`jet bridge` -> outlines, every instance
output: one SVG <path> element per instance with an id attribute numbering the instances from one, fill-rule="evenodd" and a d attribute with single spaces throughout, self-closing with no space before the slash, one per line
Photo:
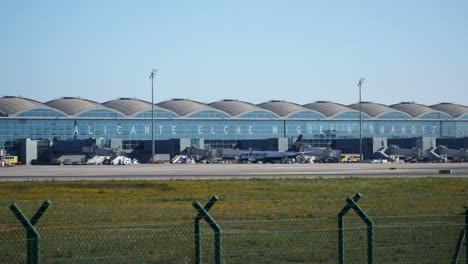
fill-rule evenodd
<path id="1" fill-rule="evenodd" d="M 405 149 L 407 148 L 400 148 L 399 146 L 395 145 L 391 145 L 388 147 L 382 147 L 377 150 L 373 155 L 374 158 L 377 159 L 393 161 L 398 161 L 402 159 L 407 162 L 421 160 L 423 157 L 423 153 L 421 149 L 417 148 Z"/>
<path id="2" fill-rule="evenodd" d="M 332 163 L 336 163 L 340 161 L 342 152 L 343 151 L 329 148 L 306 147 L 305 147 L 303 150 L 304 154 L 303 156 L 308 160 L 315 162 Z"/>
<path id="3" fill-rule="evenodd" d="M 219 162 L 223 160 L 223 150 L 221 149 L 204 149 L 198 148 L 191 146 L 193 147 L 188 147 L 182 151 L 181 151 L 179 155 L 176 156 L 176 158 L 180 156 L 181 155 L 189 157 L 192 160 L 198 163 L 199 162 L 205 162 L 214 163 Z M 177 162 L 178 159 L 172 159 L 176 162 Z"/>
<path id="4" fill-rule="evenodd" d="M 425 151 L 425 156 L 429 161 L 438 162 L 445 162 L 449 161 L 456 162 L 463 162 L 468 159 L 468 151 L 465 149 L 450 149 L 445 146 L 439 145 L 441 146 L 434 147 L 429 149 Z"/>

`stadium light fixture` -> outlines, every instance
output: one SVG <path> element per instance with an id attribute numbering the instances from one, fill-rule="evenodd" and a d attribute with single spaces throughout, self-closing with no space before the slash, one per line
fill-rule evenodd
<path id="1" fill-rule="evenodd" d="M 151 161 L 154 165 L 154 157 L 155 153 L 154 142 L 154 78 L 156 74 L 157 70 L 158 69 L 153 69 L 149 77 L 151 80 L 151 103 L 152 107 L 151 120 L 152 118 L 151 126 L 152 134 L 151 132 L 152 138 L 152 152 Z"/>
<path id="2" fill-rule="evenodd" d="M 359 149 L 360 157 L 360 161 L 361 163 L 363 159 L 362 146 L 362 110 L 361 91 L 361 87 L 365 79 L 366 78 L 361 78 L 358 83 L 357 85 L 359 88 Z"/>

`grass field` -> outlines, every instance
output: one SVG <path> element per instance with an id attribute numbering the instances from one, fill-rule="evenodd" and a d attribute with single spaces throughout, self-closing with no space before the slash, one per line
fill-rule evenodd
<path id="1" fill-rule="evenodd" d="M 468 179 L 457 178 L 358 179 L 338 179 L 217 180 L 209 181 L 66 181 L 0 183 L 0 259 L 21 263 L 25 260 L 25 233 L 7 206 L 15 201 L 28 217 L 32 216 L 46 198 L 53 202 L 37 225 L 42 238 L 41 263 L 79 263 L 101 262 L 124 263 L 193 263 L 193 222 L 196 212 L 191 203 L 197 200 L 204 205 L 211 196 L 216 195 L 220 198 L 210 211 L 223 229 L 223 258 L 226 263 L 290 263 L 337 262 L 337 214 L 344 207 L 346 198 L 359 192 L 364 196 L 358 203 L 375 223 L 375 257 L 377 262 L 382 262 L 433 263 L 450 262 L 464 218 L 461 214 L 468 205 Z M 366 227 L 352 212 L 346 220 L 346 253 L 348 261 L 358 263 L 366 260 Z M 203 257 L 210 263 L 213 259 L 213 238 L 208 227 L 203 225 Z"/>

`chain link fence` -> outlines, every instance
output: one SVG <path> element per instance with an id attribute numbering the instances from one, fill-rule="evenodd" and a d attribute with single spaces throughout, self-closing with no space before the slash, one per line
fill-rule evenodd
<path id="1" fill-rule="evenodd" d="M 214 219 L 221 218 L 217 223 L 221 229 L 219 247 L 215 247 L 217 241 L 213 230 L 203 217 L 200 223 L 200 242 L 197 254 L 194 218 L 197 212 L 193 209 L 187 212 L 187 219 L 176 223 L 147 223 L 129 224 L 138 221 L 125 219 L 114 219 L 110 216 L 97 219 L 82 217 L 78 219 L 58 219 L 58 214 L 51 213 L 51 217 L 47 217 L 48 212 L 35 224 L 40 237 L 40 263 L 244 263 L 340 263 L 338 227 L 338 217 L 279 218 L 262 220 L 242 218 L 227 220 L 217 213 L 215 204 L 209 213 Z M 460 214 L 415 216 L 369 216 L 373 222 L 373 261 L 380 263 L 456 263 L 457 244 L 459 246 L 458 263 L 467 263 L 466 248 L 466 238 L 460 245 L 466 222 L 465 215 Z M 0 263 L 28 263 L 27 231 L 11 212 L 10 218 L 3 217 L 0 223 Z M 361 217 L 351 212 L 344 217 L 343 257 L 344 263 L 368 263 L 368 228 Z"/>

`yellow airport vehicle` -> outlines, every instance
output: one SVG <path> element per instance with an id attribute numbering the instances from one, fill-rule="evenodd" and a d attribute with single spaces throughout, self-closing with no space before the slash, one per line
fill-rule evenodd
<path id="1" fill-rule="evenodd" d="M 356 163 L 361 161 L 359 155 L 342 155 L 341 160 L 342 163 Z"/>
<path id="2" fill-rule="evenodd" d="M 7 155 L 3 157 L 5 165 L 10 166 L 17 165 L 18 163 L 18 156 Z"/>

